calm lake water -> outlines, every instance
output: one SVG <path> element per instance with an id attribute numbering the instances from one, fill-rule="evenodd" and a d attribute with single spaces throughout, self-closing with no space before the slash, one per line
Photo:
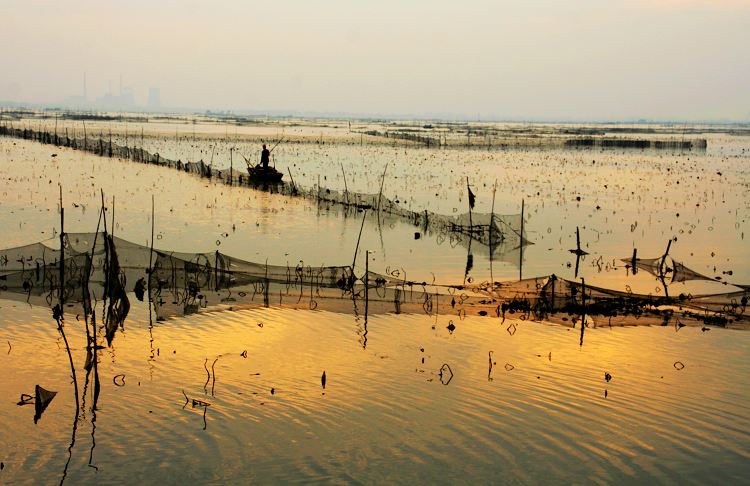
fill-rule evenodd
<path id="1" fill-rule="evenodd" d="M 391 314 L 363 317 L 352 312 L 307 311 L 276 307 L 202 313 L 155 322 L 146 303 L 131 298 L 132 310 L 111 346 L 99 352 L 100 394 L 95 412 L 91 408 L 93 383 L 85 389 L 85 327 L 72 311 L 64 317 L 83 402 L 77 421 L 68 357 L 50 309 L 0 296 L 0 363 L 2 367 L 0 412 L 0 484 L 89 484 L 277 483 L 322 481 L 328 483 L 559 483 L 574 477 L 593 483 L 747 483 L 750 454 L 749 369 L 750 334 L 744 330 L 704 327 L 599 326 L 588 330 L 582 346 L 578 330 L 545 322 L 498 318 Z M 651 293 L 662 292 L 652 275 L 629 275 L 619 259 L 631 256 L 659 257 L 672 237 L 671 255 L 702 274 L 722 279 L 671 285 L 670 292 L 713 293 L 736 289 L 723 283 L 749 284 L 750 137 L 710 135 L 707 152 L 537 149 L 487 150 L 456 148 L 446 150 L 351 142 L 283 144 L 274 152 L 277 168 L 289 170 L 299 185 L 343 189 L 342 167 L 350 191 L 377 192 L 387 163 L 384 195 L 409 207 L 448 215 L 466 211 L 466 177 L 477 194 L 477 211 L 489 211 L 496 180 L 495 212 L 518 213 L 524 198 L 527 229 L 534 244 L 523 251 L 523 277 L 555 274 L 573 279 L 576 226 L 588 254 L 578 273 L 597 286 Z M 0 141 L 0 227 L 4 249 L 52 238 L 59 232 L 58 185 L 62 183 L 67 232 L 95 231 L 102 188 L 110 206 L 115 197 L 115 235 L 145 245 L 150 237 L 151 195 L 156 197 L 156 248 L 179 251 L 220 251 L 246 260 L 276 264 L 351 265 L 362 216 L 320 210 L 313 201 L 218 184 L 183 173 L 4 137 Z M 380 225 L 368 220 L 363 228 L 358 266 L 369 249 L 371 270 L 399 269 L 414 279 L 457 285 L 465 279 L 468 249 L 428 234 L 415 241 L 413 226 L 397 220 Z M 471 279 L 511 280 L 519 277 L 520 254 L 495 257 L 474 247 Z M 228 166 L 228 127 L 198 128 L 197 149 L 204 161 L 213 155 L 216 167 Z M 164 136 L 174 127 L 145 128 L 144 146 L 187 160 L 192 148 Z M 22 393 L 33 394 L 35 384 L 59 393 L 35 425 L 33 406 L 16 406 Z M 249 157 L 258 147 L 239 136 L 232 142 Z M 270 139 L 280 130 L 263 128 Z"/>

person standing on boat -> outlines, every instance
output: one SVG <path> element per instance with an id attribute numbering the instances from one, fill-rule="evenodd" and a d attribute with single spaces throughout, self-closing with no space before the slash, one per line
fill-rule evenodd
<path id="1" fill-rule="evenodd" d="M 263 148 L 261 156 L 261 160 L 260 164 L 263 170 L 268 170 L 270 156 L 270 152 L 267 148 L 265 144 L 263 144 Z"/>

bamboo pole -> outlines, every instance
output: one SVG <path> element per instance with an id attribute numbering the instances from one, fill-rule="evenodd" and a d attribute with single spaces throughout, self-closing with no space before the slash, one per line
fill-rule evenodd
<path id="1" fill-rule="evenodd" d="M 61 220 L 60 243 L 60 279 L 59 304 L 59 315 L 57 318 L 58 329 L 64 342 L 69 359 L 74 387 L 74 393 L 76 405 L 76 421 L 80 408 L 80 403 L 78 389 L 77 378 L 72 356 L 67 338 L 64 331 L 62 322 L 64 318 L 64 291 L 65 281 L 64 252 L 65 248 L 64 215 L 64 211 L 62 193 L 62 185 L 60 185 L 60 214 Z"/>
<path id="2" fill-rule="evenodd" d="M 355 249 L 353 261 L 352 266 L 352 285 L 353 287 L 354 278 L 353 280 L 355 266 L 359 247 L 365 221 L 367 213 L 367 209 L 366 208 L 363 212 L 363 217 L 356 246 Z"/>
<path id="3" fill-rule="evenodd" d="M 365 311 L 364 316 L 365 328 L 366 328 L 368 316 L 369 298 L 369 250 L 366 250 L 366 255 L 365 276 L 364 280 L 365 286 Z"/>
<path id="4" fill-rule="evenodd" d="M 62 312 L 64 304 L 64 253 L 65 246 L 64 219 L 64 212 L 62 192 L 62 185 L 59 185 L 60 218 L 61 226 L 59 240 L 60 238 L 60 261 L 59 276 L 60 280 L 59 295 L 59 304 Z"/>
<path id="5" fill-rule="evenodd" d="M 343 177 L 345 188 L 345 197 L 347 208 L 349 204 L 348 194 L 348 190 L 345 173 L 343 165 L 343 163 L 340 163 Z"/>
<path id="6" fill-rule="evenodd" d="M 473 238 L 473 229 L 471 199 L 471 190 L 469 184 L 469 179 L 467 175 L 466 179 L 467 187 L 467 196 L 469 207 L 470 232 L 470 238 Z"/>
<path id="7" fill-rule="evenodd" d="M 489 257 L 491 280 L 491 285 L 494 289 L 493 264 L 493 244 L 494 222 L 494 211 L 497 181 L 496 180 L 493 186 L 493 193 L 491 209 L 491 215 L 489 229 Z"/>
<path id="8" fill-rule="evenodd" d="M 149 266 L 149 275 L 151 275 L 153 268 L 153 258 L 154 236 L 154 229 L 155 225 L 154 220 L 154 216 L 155 212 L 154 207 L 154 196 L 152 193 L 151 216 L 151 234 L 150 243 Z M 149 288 L 150 284 L 151 278 L 149 278 Z"/>
<path id="9" fill-rule="evenodd" d="M 388 167 L 388 163 L 386 163 L 383 174 L 381 178 L 381 183 L 379 192 L 378 197 L 377 205 L 378 221 L 379 219 L 380 209 L 380 205 L 384 186 L 384 182 L 386 173 Z"/>
<path id="10" fill-rule="evenodd" d="M 521 219 L 520 238 L 519 267 L 519 280 L 523 280 L 522 273 L 523 258 L 524 244 L 524 222 L 525 202 L 522 198 Z"/>
<path id="11" fill-rule="evenodd" d="M 583 344 L 585 325 L 585 319 L 586 315 L 585 308 L 585 291 L 586 291 L 584 278 L 581 276 L 581 329 L 580 342 L 579 346 L 582 346 Z"/>

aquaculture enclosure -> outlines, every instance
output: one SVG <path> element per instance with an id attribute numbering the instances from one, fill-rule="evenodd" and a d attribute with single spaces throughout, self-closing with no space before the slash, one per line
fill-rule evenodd
<path id="1" fill-rule="evenodd" d="M 705 457 L 705 447 L 716 457 L 697 480 L 737 481 L 743 478 L 750 420 L 743 404 L 750 395 L 747 367 L 750 268 L 745 237 L 750 215 L 750 138 L 743 127 L 558 125 L 179 117 L 148 118 L 124 114 L 91 115 L 5 112 L 0 120 L 0 176 L 4 181 L 0 219 L 0 341 L 7 343 L 4 418 L 1 481 L 70 483 L 257 479 L 386 482 L 463 480 L 453 465 L 457 456 L 485 482 L 498 482 L 499 467 L 523 483 L 563 479 L 573 470 L 594 481 L 695 479 L 687 466 Z M 261 142 L 274 147 L 271 162 L 285 176 L 280 184 L 251 183 L 245 166 L 257 163 Z M 588 452 L 571 466 L 573 439 Z"/>

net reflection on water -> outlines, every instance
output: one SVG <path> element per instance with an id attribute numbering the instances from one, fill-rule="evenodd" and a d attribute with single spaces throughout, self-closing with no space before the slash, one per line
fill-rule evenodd
<path id="1" fill-rule="evenodd" d="M 454 471 L 457 455 L 478 480 L 498 481 L 498 469 L 527 482 L 578 475 L 602 482 L 658 478 L 663 481 L 693 479 L 694 465 L 712 455 L 704 470 L 706 480 L 740 480 L 747 455 L 747 414 L 741 407 L 748 397 L 743 334 L 682 329 L 683 323 L 703 325 L 707 316 L 719 316 L 715 324 L 740 328 L 745 311 L 742 291 L 697 297 L 635 295 L 548 277 L 498 284 L 487 282 L 440 286 L 437 282 L 410 282 L 401 272 L 370 273 L 350 288 L 327 285 L 309 265 L 278 266 L 269 273 L 264 263 L 239 262 L 244 270 L 219 272 L 224 256 L 214 253 L 160 253 L 163 287 L 142 295 L 164 300 L 153 322 L 135 298 L 124 329 L 101 356 L 103 386 L 100 439 L 96 463 L 111 482 L 250 479 L 383 481 L 467 480 Z M 66 428 L 65 434 L 50 434 L 35 457 L 16 438 L 36 436 L 40 429 L 25 429 L 32 417 L 7 420 L 11 483 L 28 470 L 58 480 L 63 445 L 68 446 L 71 481 L 90 481 L 84 454 L 70 442 L 70 380 L 52 343 L 55 337 L 44 330 L 50 318 L 37 308 L 14 310 L 3 301 L 3 334 L 23 357 L 34 353 L 34 361 L 4 361 L 5 367 L 17 372 L 8 378 L 8 389 L 28 390 L 30 382 L 54 383 L 60 394 L 39 425 Z M 56 300 L 54 256 L 42 250 L 41 265 L 22 263 L 6 275 L 13 285 L 0 298 L 48 305 Z M 65 255 L 65 309 L 75 360 L 80 366 L 83 331 L 71 315 L 85 315 L 86 298 L 75 275 L 87 262 L 71 253 Z M 128 259 L 129 241 L 114 239 L 122 279 L 130 291 L 139 281 L 153 283 L 138 244 Z M 99 270 L 91 284 L 94 305 L 104 297 L 108 272 Z M 674 328 L 626 330 L 609 329 L 607 324 L 674 324 Z M 91 248 L 91 234 L 68 234 L 68 248 Z M 212 407 L 206 422 L 206 406 L 182 412 L 183 392 Z M 492 388 L 487 388 L 487 350 L 491 348 L 500 368 L 494 370 Z M 442 364 L 457 372 L 446 387 L 440 386 Z M 591 453 L 573 465 L 569 458 L 581 448 Z M 328 371 L 326 395 L 321 395 L 321 368 Z M 581 348 L 577 331 L 566 335 L 573 324 L 587 335 Z M 123 388 L 109 381 L 125 373 L 129 380 Z M 98 267 L 107 253 L 95 244 Z M 90 466 L 93 458 L 94 408 L 92 412 Z M 605 368 L 615 378 L 601 380 Z M 46 279 L 45 263 L 53 264 Z M 476 318 L 482 314 L 506 319 Z M 1 409 L 2 418 L 15 412 Z M 202 374 L 213 361 L 212 373 Z"/>
<path id="2" fill-rule="evenodd" d="M 552 321 L 574 326 L 588 317 L 593 321 L 590 325 L 668 324 L 675 321 L 743 328 L 747 326 L 748 290 L 739 285 L 735 291 L 702 295 L 647 295 L 596 287 L 550 275 L 511 282 L 466 282 L 459 284 L 410 281 L 396 269 L 385 275 L 370 271 L 357 276 L 351 266 L 270 265 L 244 261 L 218 252 L 202 253 L 168 252 L 137 244 L 107 234 L 76 233 L 64 235 L 63 267 L 65 280 L 60 286 L 60 255 L 41 243 L 0 251 L 0 277 L 4 280 L 0 296 L 48 306 L 56 302 L 56 295 L 65 306 L 81 305 L 85 315 L 92 301 L 107 301 L 105 337 L 110 345 L 117 328 L 123 328 L 130 306 L 127 294 L 133 292 L 139 299 L 147 289 L 157 319 L 230 308 L 274 306 L 313 310 L 317 309 L 358 314 L 361 307 L 370 315 L 385 313 L 423 313 L 431 316 L 452 315 L 461 318 L 470 315 L 502 317 L 518 313 L 528 319 Z M 676 281 L 705 277 L 675 262 L 673 276 Z M 635 265 L 645 269 L 645 260 L 638 260 Z"/>
<path id="3" fill-rule="evenodd" d="M 275 478 L 280 481 L 350 477 L 365 481 L 454 478 L 452 455 L 459 454 L 474 478 L 491 479 L 499 469 L 520 480 L 564 477 L 572 471 L 603 480 L 630 478 L 684 479 L 689 464 L 705 456 L 706 448 L 722 454 L 704 473 L 727 479 L 738 474 L 748 422 L 738 399 L 750 391 L 746 375 L 709 377 L 727 365 L 742 370 L 742 336 L 732 337 L 732 331 L 705 334 L 696 329 L 676 333 L 666 328 L 592 329 L 583 348 L 566 329 L 510 319 L 518 330 L 511 336 L 493 320 L 469 316 L 451 333 L 444 328 L 448 318 L 411 315 L 386 314 L 370 317 L 371 341 L 364 352 L 357 341 L 356 318 L 324 311 L 260 308 L 178 317 L 156 324 L 153 330 L 157 350 L 155 374 L 149 378 L 149 327 L 146 303 L 135 303 L 128 330 L 112 344 L 119 349 L 111 359 L 101 355 L 102 393 L 96 408 L 96 461 L 92 462 L 88 432 L 93 432 L 92 416 L 81 417 L 66 481 L 77 484 L 94 478 L 115 482 L 160 478 L 168 483 L 192 478 Z M 7 478 L 24 482 L 22 470 L 33 471 L 35 480 L 58 477 L 67 456 L 71 391 L 64 387 L 40 423 L 50 430 L 33 468 L 19 466 L 22 450 L 5 456 Z M 59 350 L 42 344 L 54 339 L 53 329 L 34 331 L 25 311 L 5 326 L 4 333 L 22 354 L 39 347 L 36 363 L 15 363 L 17 374 L 8 385 L 11 390 L 23 383 L 29 375 L 61 361 Z M 22 421 L 8 420 L 10 428 L 29 437 L 37 433 L 28 414 Z M 570 465 L 566 458 L 580 447 L 597 453 L 585 454 L 578 465 Z M 45 375 L 50 383 L 65 383 L 64 374 L 53 369 Z M 488 348 L 497 367 L 488 382 Z M 120 388 L 110 378 L 123 374 L 128 378 Z M 80 351 L 81 331 L 70 345 Z M 213 371 L 207 387 L 205 367 Z M 322 368 L 326 377 L 325 390 L 321 388 Z M 716 349 L 730 352 L 719 359 Z M 682 371 L 672 364 L 681 360 Z"/>

